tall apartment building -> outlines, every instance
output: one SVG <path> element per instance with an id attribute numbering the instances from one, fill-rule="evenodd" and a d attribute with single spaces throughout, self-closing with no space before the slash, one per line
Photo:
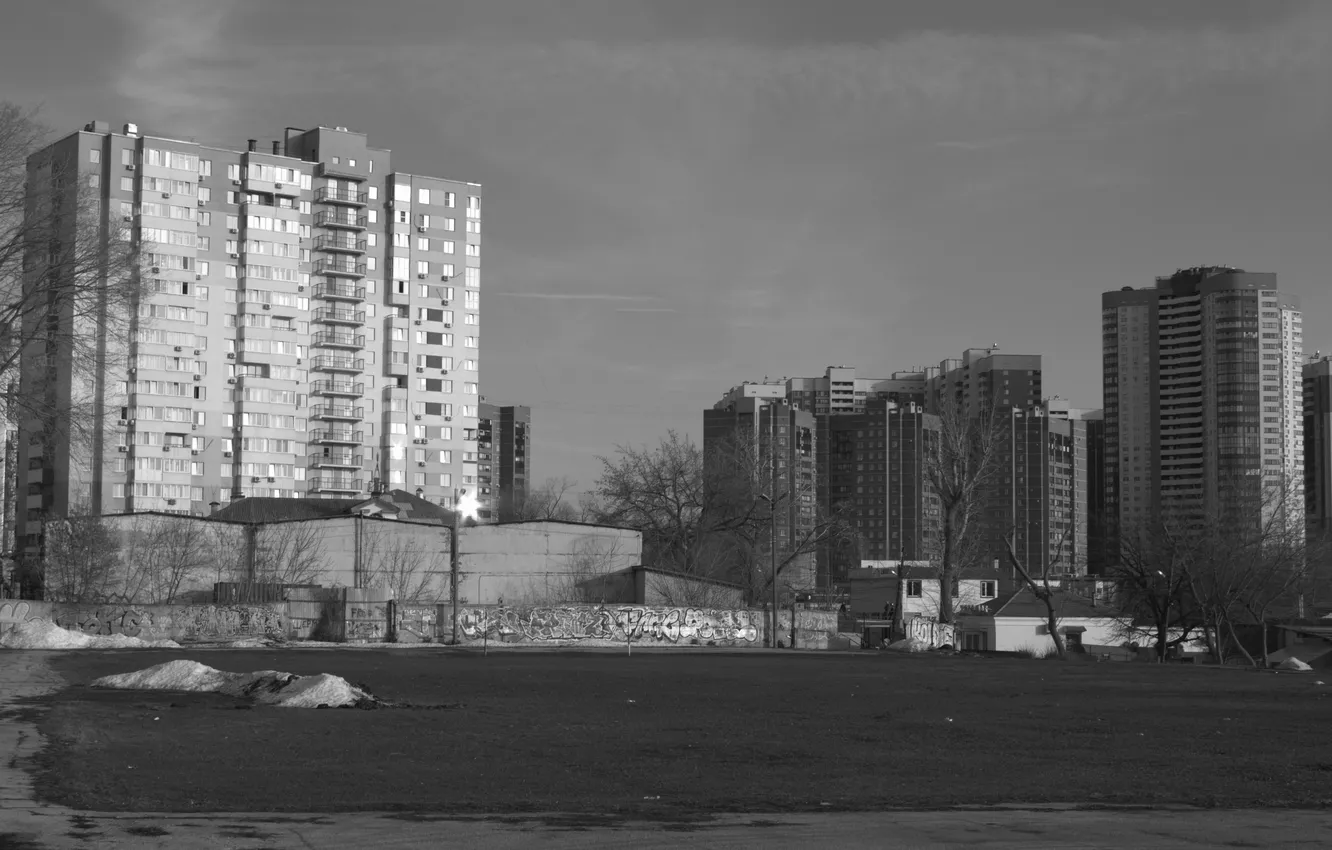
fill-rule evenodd
<path id="1" fill-rule="evenodd" d="M 478 453 L 479 517 L 483 520 L 511 521 L 517 518 L 516 512 L 528 498 L 530 480 L 529 472 L 531 413 L 529 407 L 512 405 L 504 406 L 482 402 L 479 407 L 478 434 Z"/>
<path id="2" fill-rule="evenodd" d="M 997 345 L 987 348 L 967 349 L 961 358 L 944 360 L 937 366 L 924 370 L 926 409 L 935 414 L 950 396 L 970 416 L 990 405 L 999 408 L 1030 408 L 1042 404 L 1042 360 L 1040 355 L 999 354 Z"/>
<path id="3" fill-rule="evenodd" d="M 868 401 L 863 413 L 826 417 L 826 460 L 819 476 L 826 481 L 826 509 L 829 514 L 842 511 L 857 529 L 858 547 L 830 548 L 826 556 L 827 568 L 820 585 L 845 583 L 850 569 L 860 568 L 860 560 L 920 562 L 929 559 L 938 529 L 937 498 L 933 495 L 924 468 L 925 459 L 937 438 L 938 418 L 925 413 L 922 405 L 914 402 L 899 403 L 882 399 Z"/>
<path id="4" fill-rule="evenodd" d="M 1159 278 L 1153 288 L 1127 288 L 1102 294 L 1105 455 L 1105 507 L 1110 523 L 1122 531 L 1142 527 L 1157 516 L 1192 521 L 1215 515 L 1225 497 L 1247 482 L 1259 483 L 1267 493 L 1273 488 L 1303 490 L 1304 470 L 1302 387 L 1302 318 L 1296 297 L 1278 291 L 1276 275 L 1202 265 Z"/>
<path id="5" fill-rule="evenodd" d="M 451 505 L 458 489 L 476 484 L 479 381 L 480 185 L 395 171 L 389 150 L 370 146 L 365 135 L 341 127 L 287 128 L 280 141 L 233 150 L 140 131 L 133 123 L 114 133 L 105 122 L 94 122 L 31 157 L 29 185 L 50 182 L 52 162 L 77 169 L 85 186 L 96 187 L 107 228 L 130 228 L 148 251 L 144 295 L 127 339 L 99 341 L 97 364 L 84 380 L 100 410 L 85 444 L 47 439 L 31 429 L 20 441 L 18 464 L 28 475 L 18 531 L 29 548 L 40 545 L 40 521 L 73 510 L 107 513 L 148 510 L 204 513 L 210 504 L 247 496 L 347 496 L 379 486 L 421 491 L 430 500 Z M 69 383 L 44 382 L 36 351 L 25 352 L 21 391 L 59 397 L 73 391 Z"/>
<path id="6" fill-rule="evenodd" d="M 829 366 L 822 377 L 785 379 L 786 396 L 792 405 L 820 416 L 857 414 L 865 411 L 867 403 L 876 399 L 905 403 L 923 401 L 924 386 L 924 372 L 896 372 L 890 379 L 857 377 L 855 367 Z"/>
<path id="7" fill-rule="evenodd" d="M 779 507 L 775 520 L 778 558 L 782 560 L 797 548 L 814 523 L 816 515 L 816 432 L 814 416 L 789 404 L 784 384 L 744 384 L 729 391 L 710 409 L 704 411 L 703 444 L 705 462 L 715 471 L 715 464 L 733 462 L 727 455 L 733 445 L 757 447 L 759 458 L 769 458 L 769 469 L 748 470 L 764 477 L 759 485 L 763 493 L 778 493 Z M 804 589 L 814 587 L 818 563 L 817 552 L 804 552 L 782 570 L 781 585 Z M 771 548 L 769 540 L 765 538 L 758 542 L 764 568 Z M 775 452 L 769 456 L 770 440 L 775 440 Z"/>
<path id="8" fill-rule="evenodd" d="M 1325 538 L 1332 533 L 1332 356 L 1319 354 L 1302 366 L 1303 395 L 1304 479 L 1307 530 L 1310 535 Z"/>

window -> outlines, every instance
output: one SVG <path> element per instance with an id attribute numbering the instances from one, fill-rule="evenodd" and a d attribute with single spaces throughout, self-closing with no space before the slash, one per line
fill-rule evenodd
<path id="1" fill-rule="evenodd" d="M 417 266 L 417 273 L 422 275 L 429 274 L 429 265 L 428 261 L 418 261 Z"/>
<path id="2" fill-rule="evenodd" d="M 447 231 L 456 231 L 456 220 L 452 218 L 445 218 L 443 221 L 443 229 Z"/>
<path id="3" fill-rule="evenodd" d="M 394 188 L 394 202 L 405 202 L 410 203 L 411 197 L 410 186 L 406 184 L 399 184 L 395 183 Z"/>
<path id="4" fill-rule="evenodd" d="M 466 269 L 465 282 L 466 286 L 473 287 L 479 287 L 479 268 L 470 267 Z"/>
<path id="5" fill-rule="evenodd" d="M 430 189 L 422 188 L 418 190 L 418 195 L 417 202 L 420 204 L 426 205 L 430 204 Z"/>
<path id="6" fill-rule="evenodd" d="M 100 150 L 94 149 L 89 150 L 89 162 L 94 163 L 100 163 Z"/>
<path id="7" fill-rule="evenodd" d="M 470 243 L 466 245 L 466 256 L 479 257 L 479 244 Z"/>
<path id="8" fill-rule="evenodd" d="M 101 176 L 98 174 L 90 174 L 88 177 L 88 186 L 91 188 L 100 188 L 101 184 Z"/>
<path id="9" fill-rule="evenodd" d="M 428 228 L 430 225 L 430 216 L 426 214 L 421 214 L 417 216 L 417 227 L 424 227 Z"/>
<path id="10" fill-rule="evenodd" d="M 368 200 L 377 200 L 378 196 L 378 187 L 373 185 L 368 187 Z"/>
<path id="11" fill-rule="evenodd" d="M 417 251 L 429 251 L 429 239 L 426 237 L 419 237 L 417 240 Z"/>
<path id="12" fill-rule="evenodd" d="M 132 192 L 134 189 L 133 178 L 125 177 L 120 178 L 120 189 L 123 191 Z"/>
<path id="13" fill-rule="evenodd" d="M 122 165 L 127 165 L 134 164 L 134 151 L 131 149 L 123 149 L 121 152 L 121 161 Z"/>
<path id="14" fill-rule="evenodd" d="M 452 254 L 455 252 L 455 242 L 446 240 L 441 243 L 443 253 Z"/>
<path id="15" fill-rule="evenodd" d="M 454 192 L 444 192 L 444 198 L 443 205 L 451 208 L 455 206 L 456 200 Z"/>
<path id="16" fill-rule="evenodd" d="M 922 597 L 922 580 L 908 580 L 906 586 L 906 596 L 910 598 L 918 598 Z"/>

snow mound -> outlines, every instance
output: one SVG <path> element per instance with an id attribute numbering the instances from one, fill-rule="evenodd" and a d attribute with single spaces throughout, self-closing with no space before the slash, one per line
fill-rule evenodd
<path id="1" fill-rule="evenodd" d="M 148 640 L 122 635 L 88 635 L 81 632 L 64 629 L 49 620 L 35 619 L 22 623 L 0 634 L 0 646 L 12 649 L 112 649 L 179 648 L 179 644 L 170 640 Z"/>
<path id="2" fill-rule="evenodd" d="M 1305 672 L 1313 669 L 1310 665 L 1299 659 L 1294 657 L 1290 657 L 1283 661 L 1278 665 L 1278 669 L 1284 671 L 1290 671 Z"/>
<path id="3" fill-rule="evenodd" d="M 306 676 L 270 670 L 241 673 L 221 671 L 194 661 L 176 660 L 133 672 L 108 676 L 92 681 L 92 687 L 112 689 L 185 691 L 220 693 L 228 696 L 250 698 L 262 704 L 293 708 L 344 707 L 377 707 L 385 704 L 361 688 L 354 686 L 341 677 L 329 674 Z"/>
<path id="4" fill-rule="evenodd" d="M 914 653 L 925 652 L 930 649 L 929 644 L 916 638 L 910 638 L 896 641 L 887 645 L 886 649 Z"/>

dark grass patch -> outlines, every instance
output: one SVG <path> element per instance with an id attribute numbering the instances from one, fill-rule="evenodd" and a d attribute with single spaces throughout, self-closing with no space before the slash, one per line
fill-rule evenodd
<path id="1" fill-rule="evenodd" d="M 44 850 L 47 846 L 38 842 L 36 835 L 30 833 L 0 832 L 0 848 L 7 850 Z"/>
<path id="2" fill-rule="evenodd" d="M 148 837 L 159 837 L 169 835 L 169 831 L 161 827 L 153 825 L 144 825 L 142 826 L 134 826 L 126 828 L 125 832 L 132 835 Z"/>
<path id="3" fill-rule="evenodd" d="M 181 657 L 179 653 L 64 653 L 51 660 L 73 686 L 49 698 L 39 724 L 48 738 L 37 786 L 44 799 L 81 808 L 116 811 L 407 811 L 518 815 L 563 812 L 601 824 L 601 816 L 689 827 L 712 813 L 868 810 L 1049 803 L 1112 805 L 1327 805 L 1326 765 L 1332 764 L 1332 737 L 1323 734 L 1332 704 L 1309 679 L 1291 676 L 1248 676 L 1178 665 L 1034 664 L 1020 660 L 885 655 L 506 653 L 236 650 L 208 652 L 205 663 L 229 671 L 273 669 L 305 674 L 327 672 L 370 685 L 377 697 L 396 704 L 453 707 L 447 711 L 316 711 L 270 708 L 234 711 L 240 701 L 212 695 L 100 691 L 85 687 L 94 678 Z"/>

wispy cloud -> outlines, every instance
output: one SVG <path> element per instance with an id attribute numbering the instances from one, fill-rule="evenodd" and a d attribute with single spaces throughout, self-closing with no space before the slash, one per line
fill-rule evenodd
<path id="1" fill-rule="evenodd" d="M 678 309 L 667 307 L 621 307 L 614 310 L 618 313 L 676 313 Z"/>
<path id="2" fill-rule="evenodd" d="M 550 300 L 625 301 L 638 301 L 653 300 L 649 297 L 629 295 L 600 293 L 567 293 L 545 292 L 502 291 L 490 294 L 494 296 Z"/>

